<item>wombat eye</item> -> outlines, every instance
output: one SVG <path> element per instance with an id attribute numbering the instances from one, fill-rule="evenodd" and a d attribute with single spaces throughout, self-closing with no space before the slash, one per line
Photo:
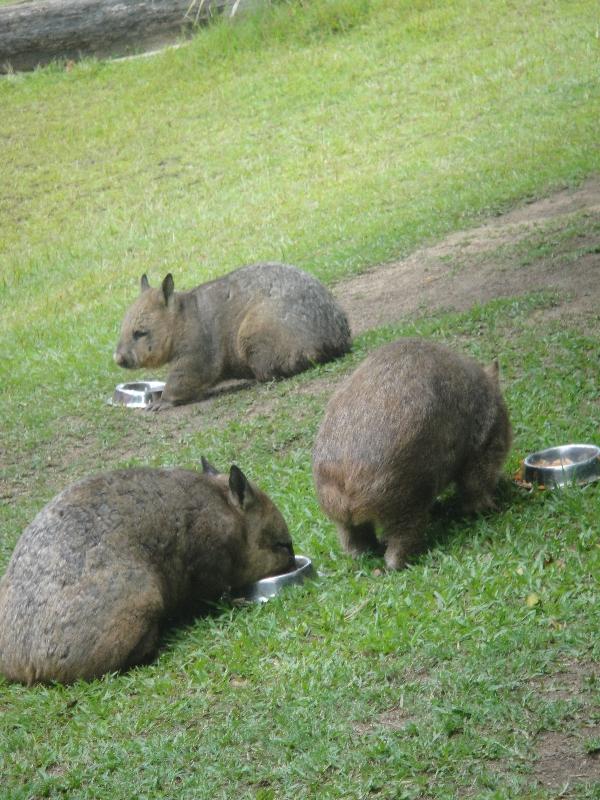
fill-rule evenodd
<path id="1" fill-rule="evenodd" d="M 148 335 L 148 331 L 136 330 L 133 332 L 133 336 L 134 340 L 137 340 L 143 337 Z"/>

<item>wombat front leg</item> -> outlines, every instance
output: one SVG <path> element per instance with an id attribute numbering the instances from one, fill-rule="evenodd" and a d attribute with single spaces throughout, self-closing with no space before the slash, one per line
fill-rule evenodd
<path id="1" fill-rule="evenodd" d="M 369 522 L 358 525 L 345 525 L 340 523 L 336 523 L 339 539 L 344 551 L 355 557 L 367 552 L 379 552 L 381 547 L 377 539 L 373 523 Z"/>
<path id="2" fill-rule="evenodd" d="M 165 387 L 160 400 L 156 401 L 148 406 L 148 410 L 156 412 L 175 406 L 201 400 L 207 389 L 216 383 L 218 376 L 212 374 L 208 371 L 200 371 L 196 359 L 191 357 L 178 359 L 168 374 Z"/>
<path id="3" fill-rule="evenodd" d="M 506 456 L 506 447 L 504 441 L 492 441 L 484 451 L 473 458 L 467 463 L 457 481 L 464 513 L 469 514 L 477 514 L 497 508 L 494 496 L 501 468 Z"/>
<path id="4" fill-rule="evenodd" d="M 493 511 L 497 507 L 493 497 L 493 491 L 479 473 L 461 477 L 459 484 L 459 489 L 461 497 L 462 512 L 467 515 L 474 515 L 489 511 Z"/>

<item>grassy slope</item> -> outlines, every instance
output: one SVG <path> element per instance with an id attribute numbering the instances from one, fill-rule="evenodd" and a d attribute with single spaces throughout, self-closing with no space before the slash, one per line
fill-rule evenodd
<path id="1" fill-rule="evenodd" d="M 331 280 L 402 251 L 515 201 L 598 170 L 598 95 L 594 3 L 416 3 L 318 2 L 301 11 L 287 6 L 256 22 L 202 33 L 189 47 L 146 61 L 82 65 L 67 73 L 53 69 L 0 82 L 2 181 L 0 231 L 5 477 L 22 495 L 0 511 L 0 551 L 4 565 L 20 529 L 55 491 L 82 472 L 129 462 L 193 464 L 204 451 L 219 465 L 236 459 L 272 493 L 287 517 L 300 551 L 312 554 L 325 575 L 320 582 L 260 608 L 223 612 L 169 636 L 159 662 L 128 675 L 64 689 L 0 688 L 0 797 L 213 798 L 454 797 L 460 787 L 476 785 L 479 797 L 549 797 L 519 784 L 531 768 L 535 734 L 542 729 L 568 729 L 591 712 L 578 701 L 550 702 L 531 689 L 534 676 L 556 669 L 560 660 L 598 658 L 593 610 L 597 605 L 597 489 L 526 498 L 506 487 L 501 513 L 469 525 L 447 517 L 432 527 L 442 543 L 407 573 L 374 578 L 375 560 L 352 564 L 340 554 L 332 528 L 317 511 L 310 479 L 310 447 L 327 394 L 301 392 L 318 376 L 339 376 L 379 342 L 414 331 L 455 343 L 484 359 L 499 352 L 521 453 L 544 441 L 594 438 L 598 431 L 595 338 L 554 325 L 540 347 L 529 315 L 550 300 L 537 297 L 367 334 L 348 360 L 258 391 L 274 410 L 256 418 L 247 415 L 254 393 L 228 397 L 198 415 L 201 427 L 107 413 L 100 400 L 123 375 L 109 361 L 122 310 L 144 268 L 155 280 L 170 268 L 182 287 L 257 258 L 283 258 Z M 377 713 L 402 706 L 408 720 L 402 732 L 378 723 Z M 220 414 L 234 410 L 243 422 L 221 422 Z M 530 608 L 524 601 L 533 592 L 541 601 Z"/>
<path id="2" fill-rule="evenodd" d="M 353 563 L 340 554 L 331 525 L 319 514 L 312 492 L 309 457 L 312 440 L 328 392 L 308 396 L 302 392 L 318 376 L 330 378 L 343 373 L 375 345 L 401 334 L 432 335 L 488 360 L 502 341 L 505 379 L 518 445 L 525 452 L 542 441 L 593 440 L 598 424 L 594 339 L 555 325 L 546 330 L 546 347 L 538 347 L 530 314 L 553 302 L 542 296 L 519 302 L 495 302 L 483 309 L 382 330 L 361 338 L 351 359 L 261 390 L 272 411 L 252 418 L 253 392 L 222 399 L 205 427 L 160 439 L 160 424 L 142 462 L 193 464 L 204 451 L 219 465 L 236 458 L 273 495 L 289 521 L 299 551 L 312 554 L 323 575 L 320 581 L 261 607 L 220 612 L 167 636 L 164 651 L 156 664 L 94 683 L 63 689 L 5 687 L 2 702 L 2 743 L 6 798 L 52 797 L 305 798 L 416 797 L 454 798 L 461 788 L 475 786 L 475 796 L 490 798 L 548 798 L 554 795 L 528 787 L 536 734 L 544 730 L 575 731 L 597 719 L 597 685 L 589 684 L 576 699 L 555 700 L 535 690 L 540 676 L 558 671 L 562 662 L 598 660 L 597 641 L 598 487 L 529 497 L 505 485 L 499 513 L 468 524 L 445 513 L 431 526 L 438 545 L 406 573 L 373 577 L 376 558 Z M 246 422 L 219 424 L 219 416 L 234 405 Z M 133 435 L 136 422 L 122 413 L 122 436 Z M 401 731 L 379 721 L 391 710 L 400 721 Z M 574 791 L 571 797 L 595 798 L 594 789 Z M 584 737 L 578 742 L 581 753 L 594 742 Z M 532 593 L 540 600 L 530 608 L 526 600 Z M 596 694 L 596 711 L 584 700 Z M 102 464 L 115 458 L 107 451 Z"/>
<path id="3" fill-rule="evenodd" d="M 68 73 L 49 70 L 0 82 L 4 190 L 0 199 L 1 235 L 2 349 L 8 361 L 25 350 L 33 356 L 17 362 L 2 382 L 3 391 L 31 393 L 43 377 L 46 393 L 55 398 L 66 380 L 74 380 L 81 392 L 114 382 L 108 358 L 122 311 L 144 269 L 156 280 L 171 268 L 181 288 L 248 261 L 276 257 L 308 268 L 327 281 L 395 254 L 514 200 L 578 178 L 598 167 L 597 130 L 598 111 L 597 51 L 591 3 L 497 3 L 492 14 L 487 3 L 327 2 L 315 7 L 339 10 L 319 17 L 314 9 L 287 21 L 288 6 L 260 24 L 204 32 L 191 46 L 150 60 L 110 64 L 85 64 Z M 351 28 L 347 35 L 327 34 L 342 23 Z"/>

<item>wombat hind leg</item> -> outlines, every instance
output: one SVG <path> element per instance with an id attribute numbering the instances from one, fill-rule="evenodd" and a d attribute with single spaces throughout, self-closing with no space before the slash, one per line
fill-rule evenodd
<path id="1" fill-rule="evenodd" d="M 384 538 L 386 542 L 385 561 L 387 568 L 391 570 L 399 570 L 405 568 L 409 560 L 425 549 L 425 539 L 424 530 L 429 516 L 425 511 L 414 515 L 409 518 L 403 518 L 401 522 L 397 521 L 385 527 L 384 532 Z"/>
<path id="2" fill-rule="evenodd" d="M 135 595 L 126 590 L 107 616 L 91 653 L 92 675 L 85 675 L 90 677 L 112 671 L 121 671 L 135 665 L 149 662 L 154 656 L 158 648 L 159 636 L 159 624 L 164 615 L 164 604 L 160 588 L 141 570 L 127 574 L 131 579 L 131 585 L 136 586 Z"/>
<path id="3" fill-rule="evenodd" d="M 155 655 L 158 648 L 159 636 L 159 627 L 157 623 L 144 618 L 129 618 L 126 630 L 118 623 L 111 632 L 99 638 L 94 649 L 86 659 L 72 665 L 66 673 L 58 678 L 61 682 L 69 683 L 80 677 L 87 679 L 94 679 L 108 672 L 120 672 L 136 665 L 149 663 Z"/>
<path id="4" fill-rule="evenodd" d="M 284 307 L 280 308 L 271 304 L 259 304 L 248 313 L 240 325 L 237 337 L 237 348 L 242 362 L 246 364 L 255 378 L 260 382 L 292 376 L 309 368 L 312 364 L 323 360 L 311 330 L 289 318 Z"/>
<path id="5" fill-rule="evenodd" d="M 159 625 L 145 622 L 139 631 L 139 638 L 130 652 L 125 658 L 124 668 L 150 662 L 158 650 L 159 638 Z"/>
<path id="6" fill-rule="evenodd" d="M 262 343 L 257 341 L 253 342 L 247 354 L 248 366 L 258 382 L 265 382 L 270 380 L 289 377 L 304 371 L 319 360 L 316 353 L 312 354 L 304 352 L 292 346 L 286 347 L 282 340 L 281 334 L 271 337 L 269 342 Z M 274 348 L 272 339 L 279 340 L 279 346 Z"/>
<path id="7" fill-rule="evenodd" d="M 367 552 L 380 552 L 381 547 L 376 536 L 374 525 L 370 521 L 359 525 L 346 525 L 339 523 L 336 524 L 341 545 L 345 551 L 354 557 Z"/>

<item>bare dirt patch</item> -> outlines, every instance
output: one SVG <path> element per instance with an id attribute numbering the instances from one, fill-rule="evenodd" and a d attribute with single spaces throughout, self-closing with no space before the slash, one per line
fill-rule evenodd
<path id="1" fill-rule="evenodd" d="M 370 734 L 382 729 L 400 731 L 406 728 L 414 719 L 404 708 L 396 707 L 377 714 L 373 719 L 365 722 L 358 722 L 353 726 L 354 732 L 360 735 Z"/>
<path id="2" fill-rule="evenodd" d="M 600 702 L 598 695 L 598 683 L 600 679 L 600 664 L 593 661 L 586 662 L 564 662 L 558 671 L 550 675 L 534 679 L 532 684 L 536 692 L 542 694 L 550 700 L 570 700 L 584 696 L 596 694 L 597 703 Z M 600 706 L 595 710 L 600 712 Z"/>
<path id="3" fill-rule="evenodd" d="M 580 706 L 575 727 L 564 731 L 544 731 L 539 734 L 535 747 L 535 760 L 533 773 L 537 782 L 547 789 L 560 790 L 562 796 L 568 796 L 570 790 L 580 784 L 600 783 L 600 725 L 595 724 L 600 712 L 598 681 L 600 674 L 600 664 L 594 661 L 580 662 L 569 661 L 562 664 L 556 672 L 533 680 L 532 685 L 536 693 L 550 701 L 576 701 Z"/>
<path id="4" fill-rule="evenodd" d="M 500 297 L 513 297 L 539 289 L 559 291 L 561 303 L 552 310 L 553 317 L 597 313 L 600 296 L 600 179 L 592 179 L 578 189 L 561 191 L 548 198 L 525 204 L 476 228 L 452 234 L 436 245 L 421 249 L 401 261 L 376 266 L 362 274 L 337 285 L 334 293 L 349 315 L 352 329 L 355 334 L 422 312 L 461 311 Z"/>
<path id="5" fill-rule="evenodd" d="M 600 726 L 589 726 L 581 729 L 574 735 L 557 732 L 545 732 L 539 736 L 536 749 L 537 758 L 534 770 L 535 779 L 547 789 L 561 790 L 561 796 L 568 796 L 568 790 L 578 785 L 600 782 L 600 755 L 595 751 L 587 752 L 585 748 L 586 741 L 598 739 L 600 735 Z"/>

